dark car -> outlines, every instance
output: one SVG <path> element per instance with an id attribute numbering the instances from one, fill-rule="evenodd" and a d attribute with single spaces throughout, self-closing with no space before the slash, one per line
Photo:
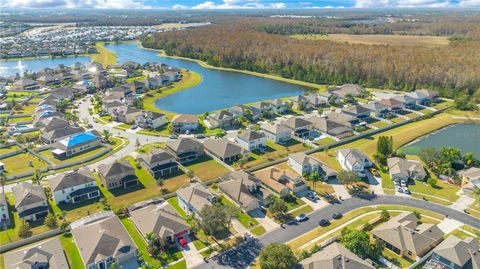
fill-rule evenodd
<path id="1" fill-rule="evenodd" d="M 332 218 L 334 219 L 338 219 L 342 218 L 343 215 L 339 212 L 336 212 L 332 214 Z"/>
<path id="2" fill-rule="evenodd" d="M 322 226 L 326 226 L 330 224 L 329 220 L 325 219 L 323 219 L 319 221 L 319 225 Z"/>

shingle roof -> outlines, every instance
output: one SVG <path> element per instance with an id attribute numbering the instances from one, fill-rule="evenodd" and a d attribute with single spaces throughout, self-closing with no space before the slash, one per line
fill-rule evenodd
<path id="1" fill-rule="evenodd" d="M 36 186 L 24 181 L 19 183 L 13 187 L 13 195 L 16 209 L 17 208 L 37 203 L 43 201 L 47 201 L 46 195 L 42 186 Z"/>
<path id="2" fill-rule="evenodd" d="M 368 156 L 358 149 L 346 148 L 347 149 L 342 149 L 338 150 L 345 158 L 349 163 L 353 165 L 353 164 L 361 162 L 362 164 L 364 159 L 368 159 Z"/>
<path id="3" fill-rule="evenodd" d="M 400 174 L 408 179 L 413 172 L 414 172 L 424 177 L 427 175 L 426 172 L 420 162 L 411 160 L 407 160 L 402 158 L 396 157 L 392 157 L 394 158 L 388 158 L 387 161 L 388 168 L 390 172 L 390 174 Z"/>
<path id="4" fill-rule="evenodd" d="M 339 243 L 335 242 L 324 248 L 320 251 L 314 254 L 310 257 L 300 262 L 302 268 L 307 269 L 373 269 L 375 268 L 372 264 L 356 255 Z"/>
<path id="5" fill-rule="evenodd" d="M 81 133 L 85 131 L 82 127 L 76 127 L 68 125 L 65 126 L 60 128 L 57 128 L 50 131 L 48 131 L 42 134 L 42 138 L 46 139 L 47 140 L 52 140 L 65 137 L 70 136 Z"/>
<path id="6" fill-rule="evenodd" d="M 99 173 L 104 177 L 109 177 L 120 174 L 127 173 L 134 173 L 134 169 L 131 164 L 127 161 L 117 161 L 117 160 L 113 162 L 108 164 L 101 164 L 98 168 Z"/>
<path id="7" fill-rule="evenodd" d="M 140 159 L 144 161 L 148 164 L 151 164 L 161 162 L 166 160 L 175 159 L 175 157 L 170 154 L 162 149 L 155 149 L 150 152 L 150 153 L 139 156 L 138 159 Z"/>
<path id="8" fill-rule="evenodd" d="M 199 119 L 197 115 L 187 114 L 182 114 L 175 116 L 172 120 L 172 122 L 182 123 L 187 122 L 198 122 L 198 118 Z"/>
<path id="9" fill-rule="evenodd" d="M 212 205 L 212 200 L 216 196 L 212 192 L 199 183 L 196 183 L 189 186 L 183 188 L 176 191 L 177 196 L 181 197 L 184 201 L 191 205 L 197 212 L 201 212 L 201 211 L 205 205 Z"/>
<path id="10" fill-rule="evenodd" d="M 234 172 L 229 175 L 230 180 L 225 181 L 218 184 L 219 188 L 237 203 L 243 208 L 251 208 L 253 204 L 254 207 L 259 205 L 258 199 L 253 196 L 248 190 L 248 186 L 255 184 L 259 184 L 260 180 L 251 175 L 244 171 L 241 170 Z"/>
<path id="11" fill-rule="evenodd" d="M 217 156 L 224 158 L 241 154 L 243 155 L 245 152 L 245 150 L 236 144 L 235 144 L 231 142 L 227 139 L 207 139 L 203 144 L 206 150 Z"/>
<path id="12" fill-rule="evenodd" d="M 92 182 L 95 182 L 95 179 L 87 167 L 81 167 L 76 171 L 68 173 L 63 173 L 56 176 L 50 179 L 49 182 L 52 191 L 57 191 L 81 185 Z"/>
<path id="13" fill-rule="evenodd" d="M 182 152 L 190 150 L 199 146 L 204 147 L 202 143 L 194 139 L 188 138 L 179 138 L 181 139 L 174 140 L 170 140 L 166 142 L 167 147 L 171 149 L 176 152 Z"/>
<path id="14" fill-rule="evenodd" d="M 461 239 L 453 235 L 450 235 L 441 243 L 433 250 L 433 253 L 440 256 L 449 261 L 454 263 L 463 269 L 467 263 L 471 262 L 472 266 L 471 268 L 480 268 L 480 244 L 479 240 L 472 237 Z"/>
<path id="15" fill-rule="evenodd" d="M 261 125 L 261 128 L 266 131 L 273 134 L 285 133 L 286 132 L 292 132 L 290 131 L 292 130 L 285 126 L 280 124 L 265 123 Z"/>
<path id="16" fill-rule="evenodd" d="M 265 134 L 263 132 L 259 132 L 252 130 L 247 130 L 241 133 L 238 133 L 237 138 L 239 138 L 244 141 L 250 141 L 258 139 L 265 138 Z"/>
<path id="17" fill-rule="evenodd" d="M 311 122 L 308 121 L 304 119 L 297 117 L 291 117 L 281 122 L 281 124 L 288 127 L 292 129 L 296 129 L 306 127 L 311 125 Z"/>
<path id="18" fill-rule="evenodd" d="M 36 268 L 32 266 L 36 263 L 47 263 L 49 269 L 69 269 L 69 266 L 65 256 L 64 251 L 58 238 L 59 237 L 55 237 L 46 241 L 10 252 L 4 254 L 5 269 L 18 269 L 23 268 L 27 269 Z"/>

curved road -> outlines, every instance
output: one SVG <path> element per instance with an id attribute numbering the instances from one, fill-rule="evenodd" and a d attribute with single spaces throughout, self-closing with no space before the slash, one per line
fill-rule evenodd
<path id="1" fill-rule="evenodd" d="M 351 198 L 345 200 L 340 203 L 324 207 L 309 214 L 309 218 L 306 222 L 287 224 L 282 228 L 278 228 L 267 233 L 261 236 L 257 239 L 252 240 L 233 249 L 228 250 L 215 256 L 206 263 L 205 262 L 195 267 L 196 269 L 217 268 L 247 268 L 250 263 L 257 257 L 263 245 L 273 242 L 285 243 L 291 240 L 318 227 L 318 222 L 325 218 L 330 220 L 333 213 L 338 212 L 345 214 L 360 207 L 382 205 L 399 205 L 413 207 L 428 210 L 443 215 L 447 215 L 452 218 L 480 230 L 480 220 L 476 218 L 457 210 L 437 204 L 415 198 L 391 196 L 377 196 L 371 199 Z"/>

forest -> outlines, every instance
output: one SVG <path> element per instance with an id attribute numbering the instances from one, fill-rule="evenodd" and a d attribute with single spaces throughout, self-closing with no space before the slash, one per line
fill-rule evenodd
<path id="1" fill-rule="evenodd" d="M 168 54 L 203 60 L 211 65 L 273 74 L 288 78 L 323 84 L 359 83 L 365 86 L 410 91 L 421 88 L 437 89 L 444 97 L 457 97 L 461 95 L 473 97 L 476 102 L 480 101 L 480 41 L 475 40 L 480 36 L 480 23 L 473 24 L 465 28 L 462 19 L 441 20 L 437 18 L 428 23 L 419 22 L 417 28 L 409 27 L 402 28 L 411 34 L 417 32 L 432 34 L 440 28 L 444 35 L 464 37 L 468 35 L 470 39 L 462 38 L 452 39 L 449 45 L 436 48 L 417 46 L 368 45 L 333 42 L 326 40 L 297 40 L 285 35 L 295 32 L 302 20 L 262 18 L 246 18 L 195 29 L 160 33 L 143 38 L 142 43 L 146 47 L 164 50 Z M 277 34 L 267 29 L 273 25 L 283 25 L 288 31 Z M 324 30 L 318 31 L 338 33 L 334 28 L 348 23 L 340 22 L 328 31 Z M 383 25 L 386 30 L 401 26 Z M 480 20 L 480 17 L 468 18 L 469 21 Z M 324 29 L 314 24 L 311 29 Z M 376 28 L 373 26 L 363 26 L 367 28 Z M 450 25 L 444 23 L 452 21 Z"/>

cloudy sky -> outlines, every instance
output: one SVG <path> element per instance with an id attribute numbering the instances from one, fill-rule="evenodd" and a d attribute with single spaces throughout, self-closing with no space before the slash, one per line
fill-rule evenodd
<path id="1" fill-rule="evenodd" d="M 128 9 L 150 9 L 154 8 L 163 9 L 270 9 L 303 8 L 307 9 L 318 8 L 374 8 L 399 7 L 480 7 L 480 0 L 336 0 L 325 1 L 315 0 L 301 0 L 297 1 L 293 0 L 0 0 L 0 7 L 23 8 L 90 8 L 105 9 L 109 8 Z"/>

